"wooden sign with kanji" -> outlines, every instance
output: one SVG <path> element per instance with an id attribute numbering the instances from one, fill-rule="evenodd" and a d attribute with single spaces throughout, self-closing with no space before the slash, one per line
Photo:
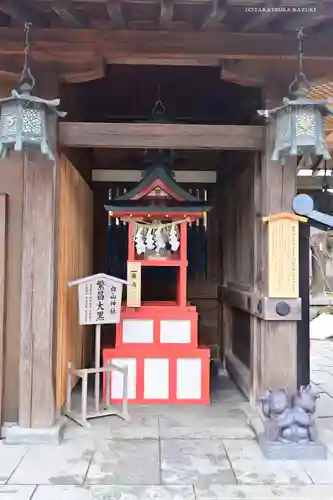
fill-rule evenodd
<path id="1" fill-rule="evenodd" d="M 120 319 L 120 315 L 123 285 L 131 285 L 131 283 L 121 279 L 101 273 L 82 278 L 68 283 L 69 286 L 78 286 L 79 321 L 80 325 L 108 324 L 119 323 Z"/>

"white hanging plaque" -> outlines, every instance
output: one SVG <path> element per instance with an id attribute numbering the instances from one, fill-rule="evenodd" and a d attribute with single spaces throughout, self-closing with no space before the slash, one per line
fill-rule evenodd
<path id="1" fill-rule="evenodd" d="M 121 306 L 123 284 L 132 285 L 128 282 L 102 273 L 90 276 L 68 283 L 69 286 L 78 285 L 79 321 L 80 325 L 85 325 L 108 324 L 119 323 Z"/>

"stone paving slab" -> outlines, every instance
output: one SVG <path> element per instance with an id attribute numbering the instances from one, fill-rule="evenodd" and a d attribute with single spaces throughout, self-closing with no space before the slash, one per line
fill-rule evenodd
<path id="1" fill-rule="evenodd" d="M 0 484 L 5 484 L 13 473 L 27 452 L 27 448 L 20 446 L 8 446 L 1 442 L 0 445 Z"/>
<path id="2" fill-rule="evenodd" d="M 38 484 L 83 484 L 94 450 L 93 448 L 89 448 L 89 443 L 77 440 L 74 440 L 58 445 L 37 445 L 31 446 L 9 480 L 9 484 L 23 485 Z"/>
<path id="3" fill-rule="evenodd" d="M 311 380 L 316 384 L 320 386 L 323 384 L 328 384 L 333 385 L 333 375 L 329 372 L 328 372 L 326 368 L 323 367 L 322 369 L 318 370 L 311 369 Z"/>
<path id="4" fill-rule="evenodd" d="M 317 399 L 316 408 L 316 417 L 318 418 L 322 418 L 333 417 L 333 398 L 329 395 L 325 393 L 321 394 L 319 399 Z"/>
<path id="5" fill-rule="evenodd" d="M 104 449 L 98 449 L 94 454 L 87 475 L 86 484 L 111 484 L 115 485 L 119 484 L 136 485 L 145 484 L 147 485 L 160 484 L 160 465 L 159 442 L 156 440 L 113 440 L 104 442 Z"/>
<path id="6" fill-rule="evenodd" d="M 290 461 L 277 461 L 279 462 L 264 460 L 232 460 L 231 462 L 236 479 L 239 484 L 254 484 L 283 485 L 302 485 L 311 484 L 312 482 L 310 478 L 302 468 L 300 462 Z"/>
<path id="7" fill-rule="evenodd" d="M 331 486 L 318 486 L 314 485 L 302 486 L 281 486 L 259 485 L 212 485 L 209 490 L 202 490 L 196 487 L 194 488 L 196 500 L 274 500 L 280 499 L 283 500 L 332 500 L 333 494 Z"/>
<path id="8" fill-rule="evenodd" d="M 222 441 L 220 440 L 198 440 L 172 439 L 172 440 L 161 440 L 161 476 L 163 484 L 191 484 L 206 488 L 211 484 L 231 484 L 235 483 L 235 478 Z"/>
<path id="9" fill-rule="evenodd" d="M 30 486 L 24 485 L 26 486 L 18 485 L 20 486 L 12 485 L 2 485 L 0 488 L 0 500 L 30 500 L 33 494 L 36 489 L 36 486 Z"/>
<path id="10" fill-rule="evenodd" d="M 330 383 L 325 383 L 318 385 L 318 388 L 324 392 L 322 394 L 318 393 L 320 394 L 320 397 L 323 397 L 325 394 L 329 396 L 330 399 L 332 399 L 333 395 L 333 384 L 332 382 Z"/>
<path id="11" fill-rule="evenodd" d="M 86 429 L 67 419 L 67 422 L 64 434 L 64 440 L 74 439 L 77 437 L 89 437 L 93 436 L 105 439 L 158 439 L 159 435 L 158 424 L 158 418 L 157 414 L 153 415 L 144 415 L 132 414 L 130 421 L 125 421 L 115 416 L 113 416 L 90 420 L 91 429 Z"/>
<path id="12" fill-rule="evenodd" d="M 257 441 L 256 440 L 228 439 L 224 439 L 223 442 L 225 448 L 228 456 L 231 462 L 239 460 L 253 460 L 251 461 L 260 460 L 258 461 L 265 460 L 264 456 Z"/>
<path id="13" fill-rule="evenodd" d="M 186 418 L 182 418 L 174 416 L 170 417 L 159 417 L 160 439 L 177 439 L 181 438 L 188 439 L 219 439 L 224 438 L 247 439 L 255 439 L 253 430 L 249 427 L 244 418 L 221 418 L 221 416 L 211 417 L 198 416 L 191 414 Z"/>
<path id="14" fill-rule="evenodd" d="M 333 460 L 327 461 L 319 461 L 315 462 L 309 461 L 302 463 L 302 467 L 306 472 L 315 484 L 328 484 L 333 485 Z M 333 487 L 332 489 L 332 499 L 333 497 Z"/>
<path id="15" fill-rule="evenodd" d="M 117 486 L 93 486 L 89 487 L 69 486 L 39 486 L 33 496 L 33 500 L 195 500 L 194 490 L 192 486 L 137 486 L 119 485 Z"/>

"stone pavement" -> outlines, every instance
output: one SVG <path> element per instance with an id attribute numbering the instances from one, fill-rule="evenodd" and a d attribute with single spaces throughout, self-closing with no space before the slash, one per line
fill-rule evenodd
<path id="1" fill-rule="evenodd" d="M 254 433 L 248 422 L 252 414 L 248 403 L 225 376 L 220 378 L 219 386 L 214 392 L 213 404 L 209 407 L 183 407 L 143 406 L 131 408 L 132 422 L 125 423 L 115 417 L 92 421 L 92 428 L 89 432 L 68 420 L 64 441 L 60 446 L 42 445 L 29 447 L 0 445 L 0 500 L 210 500 L 246 499 L 267 500 L 280 498 L 294 500 L 333 499 L 333 418 L 333 408 L 331 396 L 333 392 L 333 341 L 320 341 L 312 344 L 313 368 L 312 378 L 316 389 L 326 401 L 320 408 L 319 426 L 322 437 L 329 449 L 329 460 L 321 462 L 272 462 L 265 460 L 254 438 Z"/>
<path id="2" fill-rule="evenodd" d="M 333 417 L 333 340 L 329 339 L 327 340 L 316 340 L 311 341 L 311 348 L 310 352 L 311 356 L 311 382 L 313 387 L 320 397 L 317 401 L 317 416 L 319 417 L 326 418 Z"/>

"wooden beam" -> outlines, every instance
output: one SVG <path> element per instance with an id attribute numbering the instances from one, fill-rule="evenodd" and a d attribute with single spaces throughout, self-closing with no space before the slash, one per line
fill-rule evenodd
<path id="1" fill-rule="evenodd" d="M 6 287 L 6 281 L 7 235 L 7 194 L 0 194 L 0 427 L 3 423 L 3 411 L 4 389 L 5 358 L 4 352 L 5 340 L 5 327 L 6 309 L 5 305 Z"/>
<path id="2" fill-rule="evenodd" d="M 82 11 L 78 11 L 73 5 L 72 0 L 55 0 L 53 4 L 52 3 L 52 8 L 57 15 L 67 24 L 76 27 L 83 28 L 87 28 L 89 25 L 89 20 Z"/>
<path id="3" fill-rule="evenodd" d="M 80 62 L 76 64 L 62 64 L 58 66 L 59 72 L 61 79 L 67 83 L 81 83 L 94 80 L 103 78 L 105 75 L 105 71 L 106 67 L 104 59 L 97 57 L 92 61 L 88 61 L 85 63 Z"/>
<path id="4" fill-rule="evenodd" d="M 0 10 L 4 13 L 18 20 L 26 22 L 30 22 L 34 25 L 42 27 L 46 27 L 48 24 L 46 18 L 40 13 L 26 4 L 27 3 L 20 0 L 8 0 L 6 1 L 2 0 L 0 4 Z"/>
<path id="5" fill-rule="evenodd" d="M 172 0 L 161 0 L 160 14 L 160 18 L 159 21 L 161 29 L 167 30 L 171 28 L 171 26 L 174 14 L 174 1 Z"/>
<path id="6" fill-rule="evenodd" d="M 246 61 L 222 61 L 221 67 L 220 78 L 231 83 L 233 83 L 244 86 L 257 87 L 263 87 L 265 83 L 265 78 L 261 77 L 259 73 L 257 77 L 248 76 L 249 68 L 246 68 Z"/>
<path id="7" fill-rule="evenodd" d="M 182 4 L 186 5 L 201 4 L 209 3 L 212 1 L 210 0 L 175 0 L 176 5 L 177 4 Z M 124 0 L 124 2 L 129 3 L 150 4 L 160 4 L 161 0 Z M 75 3 L 76 2 L 82 4 L 88 3 L 99 4 L 104 4 L 106 0 L 71 0 Z M 35 0 L 37 2 L 50 3 L 54 0 Z"/>
<path id="8" fill-rule="evenodd" d="M 298 176 L 297 178 L 296 185 L 298 190 L 320 190 L 322 189 L 323 181 L 323 177 L 321 176 Z M 328 188 L 331 189 L 333 188 L 333 177 L 328 175 L 325 181 L 328 185 Z"/>
<path id="9" fill-rule="evenodd" d="M 111 24 L 114 29 L 122 29 L 124 28 L 126 23 L 125 22 L 124 17 L 122 13 L 122 0 L 107 0 L 106 4 L 106 8 Z"/>
<path id="10" fill-rule="evenodd" d="M 199 33 L 170 33 L 162 31 L 139 32 L 135 31 L 113 31 L 108 28 L 96 30 L 66 29 L 54 29 L 42 30 L 36 29 L 31 32 L 31 52 L 34 57 L 53 59 L 59 61 L 64 60 L 76 62 L 80 58 L 85 61 L 88 54 L 99 54 L 105 58 L 108 63 L 133 61 L 138 58 L 146 58 L 149 65 L 149 58 L 158 59 L 189 59 L 189 55 L 198 61 L 231 59 L 266 60 L 295 60 L 295 34 L 286 35 L 276 34 L 254 34 L 209 32 Z M 304 59 L 320 61 L 333 60 L 333 45 L 330 38 L 319 35 L 306 36 Z M 12 28 L 0 28 L 0 55 L 6 55 L 10 56 L 22 54 L 22 30 Z"/>
<path id="11" fill-rule="evenodd" d="M 128 183 L 138 183 L 142 180 L 143 174 L 143 170 L 108 169 L 92 169 L 92 182 L 113 182 L 117 183 L 121 182 Z M 215 184 L 217 175 L 216 170 L 205 170 L 201 171 L 197 170 L 173 170 L 176 182 L 190 184 L 194 183 L 201 184 Z"/>
<path id="12" fill-rule="evenodd" d="M 225 17 L 227 13 L 227 9 L 225 3 L 218 0 L 211 0 L 211 4 L 209 8 L 208 12 L 201 25 L 200 26 L 200 30 L 202 31 L 215 28 L 222 22 Z"/>
<path id="13" fill-rule="evenodd" d="M 320 24 L 333 18 L 333 5 L 322 1 L 323 2 L 318 2 L 318 6 L 314 7 L 313 11 L 309 12 L 305 12 L 298 15 L 293 15 L 289 16 L 287 21 L 283 24 L 282 29 L 288 31 L 295 31 L 301 26 L 308 28 L 309 27 L 314 27 L 320 25 Z"/>
<path id="14" fill-rule="evenodd" d="M 231 6 L 238 6 L 250 8 L 253 7 L 257 7 L 261 8 L 265 7 L 265 0 L 228 0 L 228 4 Z M 281 6 L 285 7 L 289 7 L 300 8 L 300 0 L 282 0 L 281 2 Z M 314 1 L 315 0 L 302 0 L 301 7 L 313 7 Z"/>
<path id="15" fill-rule="evenodd" d="M 151 124 L 115 123 L 64 122 L 59 124 L 59 139 L 62 146 L 71 147 L 139 148 L 155 149 L 157 148 L 191 150 L 203 150 L 212 149 L 221 150 L 225 149 L 230 150 L 234 149 L 249 150 L 261 150 L 264 139 L 264 128 L 259 126 L 210 125 Z"/>

